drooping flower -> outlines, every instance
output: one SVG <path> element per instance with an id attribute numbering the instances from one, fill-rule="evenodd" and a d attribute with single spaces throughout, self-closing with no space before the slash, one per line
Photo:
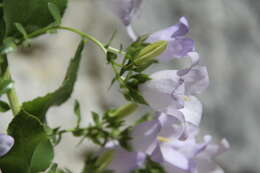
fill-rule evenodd
<path id="1" fill-rule="evenodd" d="M 187 56 L 189 52 L 193 52 L 195 49 L 195 45 L 193 40 L 187 37 L 186 36 L 186 35 L 189 31 L 189 26 L 188 21 L 185 17 L 181 17 L 178 24 L 172 26 L 157 32 L 153 33 L 147 40 L 148 43 L 157 42 L 155 41 L 163 40 L 168 41 L 168 46 L 167 48 L 158 58 L 159 61 L 168 61 L 174 58 L 181 58 Z"/>
<path id="2" fill-rule="evenodd" d="M 165 169 L 169 173 L 216 173 L 216 172 L 220 173 L 224 173 L 223 169 L 213 160 L 218 156 L 224 152 L 229 148 L 229 144 L 225 138 L 218 144 L 212 144 L 212 136 L 204 136 L 204 142 L 198 143 L 196 139 L 196 135 L 191 135 L 185 140 L 171 140 L 165 139 L 163 142 L 162 140 L 160 145 L 157 145 L 157 147 L 154 151 L 151 156 L 153 160 L 161 164 Z"/>
<path id="3" fill-rule="evenodd" d="M 144 0 L 105 0 L 110 6 L 113 12 L 115 12 L 125 26 L 128 34 L 132 40 L 136 40 L 137 38 L 137 36 L 135 32 L 134 32 L 131 24 L 132 20 L 138 11 L 143 1 Z"/>
<path id="4" fill-rule="evenodd" d="M 169 107 L 177 109 L 185 108 L 184 104 L 188 105 L 194 109 L 198 109 L 201 107 L 201 103 L 193 95 L 199 94 L 208 87 L 209 81 L 208 75 L 206 67 L 200 66 L 195 66 L 189 70 L 185 73 L 179 74 L 180 70 L 165 70 L 154 73 L 150 75 L 151 80 L 150 80 L 143 84 L 139 86 L 139 89 L 145 99 L 148 103 L 153 109 L 161 112 L 165 112 Z"/>
<path id="5" fill-rule="evenodd" d="M 199 143 L 196 139 L 199 131 L 197 127 L 190 123 L 186 124 L 186 129 L 182 128 L 185 126 L 180 125 L 180 121 L 173 116 L 162 113 L 153 120 L 145 122 L 139 125 L 134 129 L 133 133 L 133 137 L 132 144 L 135 150 L 139 152 L 144 152 L 148 155 L 155 161 L 161 164 L 165 168 L 167 173 L 212 173 L 216 170 L 221 170 L 221 168 L 214 162 L 214 158 L 225 151 L 229 148 L 229 144 L 226 140 L 222 140 L 220 144 L 216 145 L 211 143 L 211 136 L 205 136 L 203 142 Z"/>
<path id="6" fill-rule="evenodd" d="M 139 9 L 142 2 L 142 0 L 110 0 L 108 1 L 112 8 L 116 14 L 121 20 L 122 22 L 125 26 L 129 26 L 130 25 L 132 20 L 134 16 L 137 12 Z"/>
<path id="7" fill-rule="evenodd" d="M 4 134 L 0 134 L 0 157 L 1 157 L 8 153 L 13 146 L 14 144 L 14 140 L 11 136 Z"/>

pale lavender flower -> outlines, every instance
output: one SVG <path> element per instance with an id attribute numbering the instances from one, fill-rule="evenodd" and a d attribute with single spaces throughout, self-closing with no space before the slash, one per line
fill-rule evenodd
<path id="1" fill-rule="evenodd" d="M 1 157 L 8 153 L 13 146 L 14 144 L 14 140 L 11 136 L 4 134 L 0 134 L 0 157 Z"/>
<path id="2" fill-rule="evenodd" d="M 125 26 L 129 26 L 130 25 L 132 20 L 134 16 L 137 12 L 139 9 L 142 2 L 142 0 L 107 0 L 107 1 L 110 5 L 112 8 L 112 9 L 121 20 L 122 22 Z"/>
<path id="3" fill-rule="evenodd" d="M 131 144 L 133 147 L 135 151 L 142 152 L 149 154 L 151 154 L 154 150 L 155 149 L 158 142 L 157 137 L 159 136 L 163 136 L 168 138 L 169 139 L 174 139 L 179 138 L 182 134 L 184 130 L 183 121 L 184 123 L 183 116 L 180 112 L 176 112 L 175 116 L 170 115 L 162 113 L 158 113 L 158 114 L 154 120 L 151 120 L 138 125 L 134 128 L 132 133 L 133 139 L 131 140 Z"/>
<path id="4" fill-rule="evenodd" d="M 183 140 L 171 140 L 165 139 L 163 142 L 162 140 L 160 145 L 157 145 L 157 147 L 154 151 L 151 156 L 153 160 L 161 164 L 165 168 L 167 173 L 225 173 L 218 165 L 214 160 L 218 156 L 224 152 L 229 148 L 229 143 L 224 139 L 218 144 L 212 144 L 212 136 L 204 136 L 204 142 L 198 143 L 196 139 L 196 135 L 190 135 L 187 139 Z"/>
<path id="5" fill-rule="evenodd" d="M 193 52 L 195 49 L 195 45 L 193 40 L 187 37 L 186 36 L 186 35 L 189 31 L 189 26 L 188 21 L 185 17 L 181 17 L 178 24 L 172 26 L 157 32 L 153 33 L 147 40 L 148 43 L 157 42 L 155 41 L 163 40 L 168 41 L 168 45 L 167 48 L 158 58 L 159 61 L 168 61 L 174 58 L 181 58 L 187 56 L 189 52 Z"/>
<path id="6" fill-rule="evenodd" d="M 194 110 L 200 114 L 202 110 L 200 101 L 193 96 L 195 94 L 199 94 L 208 87 L 209 82 L 208 75 L 206 67 L 200 66 L 195 66 L 186 72 L 181 75 L 178 74 L 179 70 L 165 70 L 154 73 L 149 77 L 152 79 L 143 84 L 139 86 L 139 89 L 145 99 L 152 108 L 157 111 L 164 112 L 169 108 L 174 109 L 185 109 L 185 104 L 189 106 L 191 111 Z"/>
<path id="7" fill-rule="evenodd" d="M 200 143 L 196 140 L 199 131 L 197 127 L 189 123 L 184 126 L 180 125 L 180 121 L 173 116 L 162 113 L 153 120 L 145 122 L 137 126 L 134 130 L 132 135 L 133 137 L 132 144 L 135 150 L 139 152 L 143 152 L 150 156 L 155 161 L 161 164 L 165 168 L 167 173 L 216 173 L 213 171 L 218 171 L 222 170 L 214 161 L 215 157 L 224 152 L 229 148 L 229 144 L 226 140 L 222 140 L 220 144 L 212 144 L 212 138 L 208 135 L 204 137 L 204 141 Z"/>
<path id="8" fill-rule="evenodd" d="M 144 0 L 105 0 L 111 8 L 111 9 L 120 19 L 125 26 L 128 34 L 132 40 L 136 40 L 137 38 L 137 36 L 133 29 L 131 24 L 132 20 L 138 11 L 143 1 Z"/>
<path id="9" fill-rule="evenodd" d="M 112 162 L 108 165 L 107 169 L 109 170 L 113 170 L 114 172 L 115 173 L 130 173 L 131 171 L 140 167 L 144 164 L 146 157 L 145 153 L 139 152 L 130 152 L 118 146 L 117 146 L 113 148 L 114 153 L 113 154 L 113 158 Z"/>

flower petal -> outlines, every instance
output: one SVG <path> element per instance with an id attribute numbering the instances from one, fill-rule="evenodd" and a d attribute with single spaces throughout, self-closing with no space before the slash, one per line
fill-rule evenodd
<path id="1" fill-rule="evenodd" d="M 185 98 L 184 101 L 184 108 L 179 110 L 181 112 L 182 112 L 185 118 L 185 122 L 186 121 L 194 125 L 199 126 L 201 120 L 202 114 L 202 105 L 201 103 L 196 97 L 192 96 L 187 96 L 186 100 Z"/>
<path id="2" fill-rule="evenodd" d="M 184 81 L 185 85 L 185 91 L 187 95 L 191 95 L 198 94 L 202 93 L 209 85 L 209 79 L 208 75 L 207 68 L 203 66 L 197 66 L 195 67 L 194 67 L 186 74 L 182 76 L 181 76 Z"/>
<path id="3" fill-rule="evenodd" d="M 189 52 L 194 51 L 195 45 L 193 40 L 189 38 L 181 37 L 183 38 L 172 39 L 168 40 L 168 44 L 166 50 L 159 56 L 157 58 L 159 61 L 164 62 L 170 61 L 172 59 L 177 58 L 181 58 L 187 56 Z"/>
<path id="4" fill-rule="evenodd" d="M 156 32 L 150 35 L 150 37 L 146 41 L 150 43 L 162 40 L 169 41 L 173 39 L 173 37 L 177 37 L 186 35 L 189 31 L 189 28 L 187 19 L 185 17 L 181 17 L 179 20 L 179 23 L 162 30 Z"/>
<path id="5" fill-rule="evenodd" d="M 154 120 L 148 121 L 140 124 L 135 127 L 132 132 L 132 136 L 133 138 L 131 141 L 131 143 L 135 151 L 143 152 L 147 153 L 151 153 L 154 149 L 156 146 L 157 140 L 157 136 L 161 128 L 159 121 L 156 119 Z"/>
<path id="6" fill-rule="evenodd" d="M 113 160 L 112 161 L 109 165 L 107 169 L 113 170 L 116 173 L 127 173 L 143 165 L 143 164 L 145 160 L 145 154 L 138 152 L 129 152 L 119 147 L 116 147 L 114 150 Z"/>
<path id="7" fill-rule="evenodd" d="M 160 147 L 162 155 L 165 161 L 177 167 L 182 169 L 187 170 L 189 169 L 189 160 L 182 154 L 176 150 L 174 150 L 170 145 L 163 143 L 165 144 L 161 144 L 161 147 Z"/>
<path id="8" fill-rule="evenodd" d="M 167 107 L 174 101 L 172 97 L 172 93 L 176 87 L 177 88 L 179 85 L 179 78 L 176 70 L 164 70 L 152 74 L 150 76 L 152 80 L 150 80 L 143 84 L 139 86 L 139 89 L 145 99 L 152 108 L 158 111 L 159 111 L 163 112 L 166 107 Z"/>
<path id="9" fill-rule="evenodd" d="M 14 140 L 11 136 L 3 134 L 0 134 L 0 157 L 1 157 L 8 153 L 13 146 L 14 144 Z"/>
<path id="10" fill-rule="evenodd" d="M 133 17 L 139 9 L 141 5 L 142 1 L 143 0 L 106 0 L 107 4 L 110 6 L 112 11 L 116 13 L 117 16 L 121 19 L 122 23 L 126 26 L 130 25 L 131 22 Z"/>

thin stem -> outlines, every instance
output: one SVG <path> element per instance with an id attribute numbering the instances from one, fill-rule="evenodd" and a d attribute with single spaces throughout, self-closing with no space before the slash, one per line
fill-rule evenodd
<path id="1" fill-rule="evenodd" d="M 50 26 L 43 28 L 32 33 L 27 36 L 30 38 L 35 37 L 54 29 L 66 30 L 77 34 L 87 39 L 92 41 L 94 43 L 106 54 L 108 50 L 112 52 L 121 54 L 125 54 L 124 52 L 115 48 L 111 47 L 105 48 L 104 44 L 102 43 L 92 36 L 83 32 L 79 31 L 76 29 L 64 26 Z"/>
<path id="2" fill-rule="evenodd" d="M 100 47 L 102 51 L 106 54 L 107 53 L 107 49 L 105 47 L 102 43 L 92 36 L 85 33 L 77 30 L 77 29 L 72 28 L 63 26 L 58 26 L 57 29 L 60 29 L 70 31 L 75 33 L 83 37 L 88 39 L 89 40 L 90 40 L 94 43 L 99 47 Z"/>
<path id="3" fill-rule="evenodd" d="M 7 97 L 12 111 L 14 116 L 18 114 L 20 112 L 21 108 L 21 104 L 20 104 L 17 96 L 16 91 L 14 87 L 12 87 L 7 93 Z M 3 76 L 2 77 L 6 80 L 12 80 L 12 78 L 9 70 L 7 56 L 5 55 L 0 55 L 0 57 L 3 61 L 3 62 L 0 67 L 3 74 L 2 74 Z"/>

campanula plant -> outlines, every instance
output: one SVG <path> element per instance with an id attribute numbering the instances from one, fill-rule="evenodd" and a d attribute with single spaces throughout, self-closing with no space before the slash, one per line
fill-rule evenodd
<path id="1" fill-rule="evenodd" d="M 124 49 L 111 47 L 110 44 L 104 44 L 92 36 L 79 30 L 62 25 L 62 18 L 68 4 L 67 0 L 0 0 L 0 113 L 11 111 L 13 115 L 12 119 L 6 130 L 0 133 L 0 173 L 72 173 L 69 169 L 60 167 L 54 162 L 55 148 L 61 141 L 64 134 L 69 133 L 82 140 L 88 140 L 97 146 L 97 151 L 87 155 L 83 168 L 77 172 L 84 173 L 215 173 L 224 172 L 220 166 L 215 162 L 215 158 L 229 148 L 229 144 L 225 138 L 215 145 L 210 135 L 204 135 L 203 140 L 199 140 L 200 132 L 200 124 L 203 111 L 203 107 L 198 97 L 209 85 L 209 80 L 207 67 L 201 64 L 198 51 L 195 46 L 195 41 L 187 36 L 190 29 L 187 17 L 182 17 L 172 26 L 153 33 L 139 36 L 132 27 L 132 22 L 143 4 L 143 0 L 105 0 L 108 5 L 125 27 L 133 42 Z M 65 30 L 79 35 L 82 39 L 79 43 L 74 55 L 71 59 L 63 81 L 57 89 L 44 95 L 22 103 L 16 94 L 15 83 L 12 76 L 8 60 L 10 53 L 16 51 L 18 47 L 32 44 L 31 40 L 41 35 L 58 32 L 60 30 Z M 92 124 L 82 126 L 82 115 L 79 102 L 75 100 L 74 111 L 77 121 L 73 129 L 67 129 L 63 127 L 51 128 L 46 118 L 49 108 L 61 105 L 69 99 L 73 91 L 81 61 L 82 54 L 87 42 L 91 42 L 98 46 L 104 54 L 104 58 L 115 74 L 110 84 L 118 83 L 121 94 L 129 103 L 105 111 L 101 114 L 91 112 Z M 145 71 L 150 67 L 169 62 L 173 59 L 182 59 L 187 57 L 192 61 L 188 67 L 180 69 L 166 69 L 149 74 Z M 140 116 L 136 122 L 130 124 L 126 118 L 134 113 L 140 105 L 146 106 L 153 113 Z"/>

